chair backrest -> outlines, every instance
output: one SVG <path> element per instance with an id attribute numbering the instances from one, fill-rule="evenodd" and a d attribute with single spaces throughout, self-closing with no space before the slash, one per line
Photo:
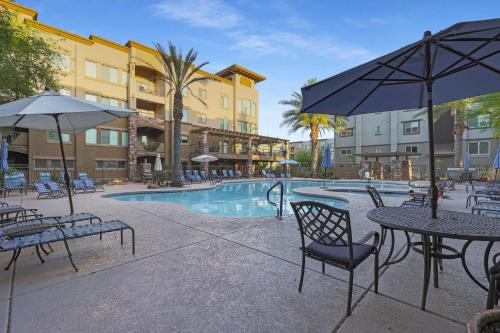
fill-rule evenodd
<path id="1" fill-rule="evenodd" d="M 196 177 L 196 175 L 200 175 L 199 174 L 198 170 L 194 169 L 196 170 L 193 170 L 193 173 Z"/>
<path id="2" fill-rule="evenodd" d="M 83 181 L 85 185 L 85 187 L 90 188 L 94 188 L 95 186 L 94 182 L 92 181 L 94 180 L 88 179 L 84 179 Z"/>
<path id="3" fill-rule="evenodd" d="M 59 184 L 53 181 L 51 181 L 46 183 L 49 187 L 51 191 L 61 191 Z"/>
<path id="4" fill-rule="evenodd" d="M 76 189 L 81 189 L 85 188 L 85 184 L 84 184 L 83 180 L 79 179 L 73 179 L 72 181 L 75 188 Z"/>
<path id="5" fill-rule="evenodd" d="M 45 184 L 41 183 L 33 183 L 33 186 L 38 193 L 45 193 L 49 192 L 46 187 Z"/>
<path id="6" fill-rule="evenodd" d="M 234 177 L 234 173 L 232 169 L 228 170 L 228 172 L 230 177 Z"/>
<path id="7" fill-rule="evenodd" d="M 181 182 L 183 183 L 187 182 L 186 181 L 185 177 L 183 173 L 181 173 L 180 176 Z"/>
<path id="8" fill-rule="evenodd" d="M 265 170 L 263 169 L 262 171 L 262 175 L 265 177 L 267 177 L 267 174 Z"/>
<path id="9" fill-rule="evenodd" d="M 78 177 L 83 180 L 88 179 L 88 174 L 85 172 L 80 172 L 79 174 L 78 172 Z"/>
<path id="10" fill-rule="evenodd" d="M 21 186 L 23 186 L 22 185 L 17 175 L 5 175 L 4 178 L 4 187 L 8 189 L 17 188 Z"/>
<path id="11" fill-rule="evenodd" d="M 223 177 L 227 177 L 228 176 L 227 171 L 226 169 L 223 169 L 222 172 Z"/>
<path id="12" fill-rule="evenodd" d="M 204 170 L 202 170 L 200 171 L 200 175 L 202 178 L 206 178 L 206 174 Z"/>
<path id="13" fill-rule="evenodd" d="M 385 207 L 385 206 L 381 197 L 377 190 L 377 189 L 372 186 L 367 185 L 366 188 L 366 189 L 373 201 L 376 208 Z"/>
<path id="14" fill-rule="evenodd" d="M 302 248 L 305 249 L 305 237 L 321 245 L 330 246 L 343 246 L 349 248 L 349 255 L 350 263 L 353 262 L 352 232 L 349 212 L 345 210 L 340 209 L 324 204 L 312 201 L 303 201 L 299 202 L 290 202 L 298 223 L 301 236 Z"/>
<path id="15" fill-rule="evenodd" d="M 242 172 L 239 170 L 237 170 L 236 173 L 237 176 L 240 177 L 242 176 Z"/>
<path id="16" fill-rule="evenodd" d="M 249 169 L 248 170 L 248 175 L 249 177 L 253 177 L 253 171 Z"/>
<path id="17" fill-rule="evenodd" d="M 39 172 L 39 181 L 42 183 L 46 183 L 52 181 L 51 174 L 50 172 Z"/>

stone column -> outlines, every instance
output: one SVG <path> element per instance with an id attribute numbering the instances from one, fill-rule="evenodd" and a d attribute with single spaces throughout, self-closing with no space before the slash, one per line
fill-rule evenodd
<path id="1" fill-rule="evenodd" d="M 254 170 L 253 171 L 252 153 L 252 138 L 249 138 L 248 141 L 248 148 L 247 165 L 247 175 L 249 170 L 253 172 Z"/>
<path id="2" fill-rule="evenodd" d="M 373 170 L 373 174 L 375 175 L 376 179 L 383 180 L 384 178 L 384 169 L 383 171 L 384 166 L 382 161 L 374 161 L 373 164 L 372 168 Z"/>
<path id="3" fill-rule="evenodd" d="M 209 154 L 208 134 L 208 131 L 203 131 L 202 134 L 202 142 L 201 153 L 207 155 Z M 209 174 L 209 164 L 208 162 L 204 162 L 204 170 L 206 175 L 208 176 Z"/>
<path id="4" fill-rule="evenodd" d="M 132 114 L 128 120 L 129 141 L 128 148 L 128 175 L 129 179 L 133 181 L 137 176 L 137 153 L 138 149 L 137 132 L 137 118 L 140 117 L 136 114 Z M 135 88 L 135 63 L 130 61 L 129 68 L 129 73 L 128 100 L 129 108 L 134 110 L 136 109 Z"/>

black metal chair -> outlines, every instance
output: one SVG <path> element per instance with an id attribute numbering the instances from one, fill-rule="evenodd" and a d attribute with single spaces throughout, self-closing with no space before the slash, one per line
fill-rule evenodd
<path id="1" fill-rule="evenodd" d="M 312 201 L 291 202 L 291 205 L 298 222 L 301 239 L 302 262 L 299 289 L 300 293 L 302 289 L 305 267 L 305 258 L 308 257 L 322 262 L 322 271 L 325 272 L 325 263 L 349 271 L 349 289 L 346 316 L 351 315 L 351 307 L 353 284 L 353 273 L 356 267 L 372 254 L 375 254 L 374 275 L 374 288 L 376 293 L 378 293 L 378 252 L 377 248 L 379 240 L 379 234 L 376 232 L 370 232 L 358 242 L 353 242 L 349 211 L 332 207 L 327 205 Z M 307 245 L 305 243 L 305 237 L 313 241 Z M 365 244 L 373 237 L 373 244 Z"/>
<path id="2" fill-rule="evenodd" d="M 500 253 L 493 256 L 493 260 L 494 264 L 489 270 L 489 286 L 487 300 L 486 309 L 492 309 L 498 304 L 499 286 L 498 282 L 500 281 L 500 263 L 496 261 L 500 254 Z"/>

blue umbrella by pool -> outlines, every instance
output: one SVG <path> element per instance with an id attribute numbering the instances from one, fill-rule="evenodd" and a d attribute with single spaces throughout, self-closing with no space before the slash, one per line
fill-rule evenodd
<path id="1" fill-rule="evenodd" d="M 500 148 L 498 148 L 497 151 L 492 167 L 493 168 L 495 169 L 495 179 L 496 181 L 498 170 L 499 168 L 500 170 Z"/>
<path id="2" fill-rule="evenodd" d="M 0 151 L 0 170 L 4 171 L 8 170 L 9 166 L 8 165 L 8 143 L 6 139 L 4 137 L 2 140 Z"/>
<path id="3" fill-rule="evenodd" d="M 468 152 L 465 152 L 464 156 L 463 167 L 465 172 L 468 172 L 470 167 L 470 157 Z"/>
<path id="4" fill-rule="evenodd" d="M 323 155 L 323 159 L 321 165 L 321 169 L 322 167 L 325 171 L 324 180 L 324 186 L 326 182 L 326 169 L 332 169 L 333 167 L 333 163 L 331 153 L 331 146 L 329 143 L 325 148 Z"/>

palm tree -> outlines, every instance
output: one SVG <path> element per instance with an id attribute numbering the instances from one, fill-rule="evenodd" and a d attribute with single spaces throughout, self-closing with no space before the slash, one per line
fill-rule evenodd
<path id="1" fill-rule="evenodd" d="M 192 93 L 191 88 L 192 84 L 196 82 L 205 82 L 212 79 L 204 76 L 195 76 L 195 73 L 208 64 L 208 62 L 204 62 L 199 65 L 195 66 L 194 63 L 197 57 L 198 53 L 192 49 L 189 50 L 185 57 L 183 57 L 182 50 L 178 49 L 169 41 L 168 50 L 167 52 L 160 43 L 155 43 L 156 48 L 160 54 L 160 58 L 165 70 L 165 74 L 161 79 L 166 82 L 169 88 L 168 94 L 173 94 L 173 108 L 174 130 L 173 137 L 174 145 L 173 150 L 174 163 L 172 173 L 172 186 L 178 187 L 182 187 L 181 175 L 182 173 L 181 150 L 181 128 L 183 113 L 183 92 L 191 95 L 198 99 L 202 104 L 206 105 L 205 102 Z"/>
<path id="2" fill-rule="evenodd" d="M 289 128 L 289 134 L 294 133 L 300 130 L 305 131 L 309 131 L 309 135 L 312 147 L 311 154 L 312 176 L 317 177 L 318 159 L 318 146 L 319 136 L 323 134 L 324 132 L 336 129 L 338 130 L 344 128 L 344 118 L 342 117 L 332 116 L 320 114 L 314 114 L 300 113 L 303 99 L 301 93 L 297 92 L 291 93 L 292 99 L 279 101 L 279 104 L 290 106 L 293 107 L 281 115 L 283 119 L 280 126 Z M 308 80 L 306 85 L 313 84 L 318 81 L 314 78 Z"/>

